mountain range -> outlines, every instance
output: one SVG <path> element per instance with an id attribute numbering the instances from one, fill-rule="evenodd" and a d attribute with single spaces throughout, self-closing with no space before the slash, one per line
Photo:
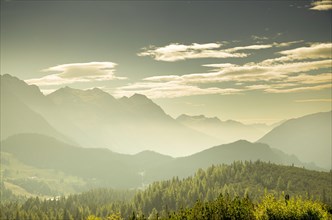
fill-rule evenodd
<path id="1" fill-rule="evenodd" d="M 270 148 L 267 144 L 253 143 L 244 140 L 240 140 L 233 143 L 217 146 L 189 156 L 175 158 L 157 153 L 152 151 L 145 151 L 132 155 L 116 153 L 104 148 L 87 148 L 79 147 L 62 142 L 54 138 L 38 134 L 17 134 L 1 142 L 1 153 L 13 155 L 3 166 L 7 174 L 3 176 L 3 180 L 14 184 L 13 180 L 15 175 L 16 170 L 11 165 L 11 161 L 14 158 L 33 169 L 40 170 L 51 170 L 71 176 L 77 177 L 85 182 L 86 187 L 91 186 L 122 188 L 134 188 L 141 187 L 154 181 L 159 180 L 169 179 L 175 176 L 182 178 L 192 175 L 198 168 L 206 168 L 214 164 L 230 164 L 234 161 L 254 161 L 259 160 L 273 163 L 300 166 L 305 166 L 309 168 L 317 168 L 301 162 L 294 156 L 289 156 L 281 152 Z M 46 178 L 42 175 L 38 175 L 38 182 Z"/>
<path id="2" fill-rule="evenodd" d="M 205 168 L 213 164 L 230 163 L 239 160 L 261 160 L 274 163 L 299 166 L 314 169 L 331 170 L 331 112 L 317 113 L 286 121 L 270 126 L 259 124 L 246 125 L 233 120 L 223 121 L 216 117 L 210 118 L 203 115 L 191 116 L 184 114 L 175 119 L 165 113 L 162 108 L 143 95 L 138 94 L 117 99 L 98 88 L 83 90 L 64 87 L 46 96 L 38 88 L 10 75 L 1 75 L 1 155 L 8 163 L 2 165 L 2 170 L 7 170 L 6 183 L 15 186 L 15 167 L 20 166 L 27 170 L 34 170 L 45 180 L 45 170 L 63 178 L 74 179 L 75 186 L 70 182 L 68 189 L 97 186 L 111 186 L 117 188 L 141 187 L 153 181 L 170 178 L 174 176 L 187 177 L 200 168 Z M 30 172 L 20 176 L 20 178 L 29 178 Z"/>
<path id="3" fill-rule="evenodd" d="M 203 115 L 190 116 L 185 114 L 181 114 L 176 120 L 182 124 L 193 129 L 198 131 L 202 133 L 210 135 L 220 140 L 221 143 L 228 143 L 236 141 L 240 139 L 244 139 L 250 141 L 255 141 L 260 138 L 271 130 L 275 125 L 269 126 L 265 124 L 252 124 L 246 125 L 240 122 L 232 120 L 222 121 L 217 117 L 207 117 Z"/>
<path id="4" fill-rule="evenodd" d="M 189 128 L 179 123 L 164 112 L 159 106 L 154 103 L 144 95 L 136 94 L 129 98 L 125 97 L 120 99 L 116 99 L 109 94 L 99 89 L 83 90 L 74 89 L 67 87 L 62 88 L 46 96 L 43 95 L 36 86 L 28 85 L 22 81 L 9 75 L 3 75 L 1 78 L 1 95 L 2 105 L 9 111 L 2 111 L 2 118 L 7 118 L 6 122 L 1 121 L 2 127 L 11 128 L 10 130 L 4 129 L 1 134 L 1 140 L 11 135 L 24 132 L 33 132 L 48 135 L 59 139 L 60 133 L 67 137 L 60 139 L 70 143 L 76 143 L 79 145 L 87 147 L 103 147 L 111 149 L 118 152 L 129 153 L 136 153 L 148 149 L 154 150 L 166 154 L 171 154 L 177 151 L 179 155 L 186 155 L 206 148 L 219 143 L 217 139 Z M 30 110 L 24 110 L 10 111 L 11 106 L 10 102 L 23 103 Z M 18 125 L 15 118 L 34 118 L 35 123 L 26 123 L 21 119 Z M 48 127 L 53 127 L 52 132 Z"/>

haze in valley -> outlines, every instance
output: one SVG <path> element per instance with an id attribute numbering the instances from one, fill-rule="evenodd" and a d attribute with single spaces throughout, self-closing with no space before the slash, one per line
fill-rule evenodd
<path id="1" fill-rule="evenodd" d="M 65 195 L 99 187 L 126 188 L 143 188 L 154 181 L 170 179 L 175 176 L 182 178 L 192 175 L 199 169 L 204 169 L 217 164 L 231 164 L 235 161 L 263 161 L 267 168 L 271 163 L 296 167 L 325 172 L 331 170 L 331 134 L 332 84 L 331 61 L 332 57 L 331 28 L 331 4 L 306 1 L 23 1 L 10 0 L 1 2 L 1 175 L 1 185 L 25 195 Z M 32 190 L 25 187 L 31 183 L 39 185 Z"/>

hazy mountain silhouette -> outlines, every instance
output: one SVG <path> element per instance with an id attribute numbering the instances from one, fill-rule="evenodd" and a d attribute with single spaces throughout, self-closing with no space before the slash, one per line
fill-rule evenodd
<path id="1" fill-rule="evenodd" d="M 12 76 L 8 74 L 3 74 L 5 75 L 0 75 L 1 83 L 1 94 L 5 96 L 8 92 L 9 93 L 13 95 L 22 102 L 27 105 L 33 110 L 36 110 L 35 107 L 46 106 L 50 104 L 50 103 L 36 85 L 29 85 L 24 82 L 16 77 Z"/>
<path id="2" fill-rule="evenodd" d="M 291 157 L 283 153 L 277 153 L 266 144 L 252 143 L 245 141 L 239 141 L 229 144 L 214 147 L 192 155 L 187 157 L 174 158 L 150 151 L 146 151 L 133 155 L 119 154 L 106 149 L 87 148 L 77 147 L 64 143 L 53 138 L 37 134 L 20 134 L 12 136 L 1 143 L 2 151 L 10 153 L 23 163 L 41 169 L 47 169 L 58 170 L 71 175 L 77 176 L 84 179 L 88 183 L 92 183 L 98 186 L 104 186 L 122 188 L 138 187 L 156 180 L 166 179 L 174 176 L 185 177 L 193 174 L 199 168 L 205 168 L 213 164 L 229 164 L 237 160 L 250 160 L 254 161 L 258 159 L 279 164 L 293 164 L 301 166 L 304 165 L 295 157 Z"/>
<path id="3" fill-rule="evenodd" d="M 251 141 L 255 141 L 262 136 L 273 128 L 269 126 L 264 124 L 258 124 L 246 125 L 237 121 L 232 120 L 222 121 L 216 117 L 211 118 L 203 115 L 191 116 L 185 114 L 181 114 L 176 120 L 184 125 L 203 133 L 208 134 L 221 140 L 221 143 L 227 143 L 242 139 Z"/>
<path id="4" fill-rule="evenodd" d="M 109 94 L 97 89 L 83 91 L 66 87 L 58 90 L 47 96 L 58 109 L 57 114 L 63 115 L 70 118 L 70 122 L 81 130 L 91 138 L 92 144 L 87 145 L 80 141 L 80 136 L 76 136 L 69 131 L 69 135 L 79 142 L 83 146 L 96 147 L 107 147 L 118 152 L 130 153 L 137 152 L 147 149 L 153 150 L 167 154 L 174 154 L 174 152 L 181 154 L 186 154 L 203 149 L 213 144 L 218 143 L 218 140 L 190 129 L 180 124 L 168 115 L 157 105 L 154 102 L 143 95 L 136 94 L 129 98 L 125 97 L 117 100 Z"/>
<path id="5" fill-rule="evenodd" d="M 174 176 L 174 172 L 181 177 L 185 177 L 189 175 L 194 173 L 197 169 L 202 168 L 204 169 L 213 164 L 230 164 L 235 161 L 254 161 L 259 160 L 279 164 L 300 166 L 304 166 L 310 169 L 320 169 L 312 164 L 305 164 L 300 161 L 294 156 L 290 156 L 280 151 L 271 148 L 266 144 L 256 143 L 252 143 L 245 140 L 240 140 L 235 142 L 227 144 L 216 146 L 186 157 L 177 158 L 166 166 L 164 166 L 168 168 L 154 167 L 154 172 L 158 173 L 157 170 L 163 170 L 163 176 L 168 175 L 169 179 Z"/>
<path id="6" fill-rule="evenodd" d="M 12 135 L 22 133 L 34 133 L 46 135 L 68 143 L 78 143 L 72 145 L 94 148 L 108 148 L 115 152 L 128 153 L 135 153 L 146 150 L 150 150 L 168 155 L 176 154 L 181 155 L 187 155 L 227 141 L 242 139 L 251 139 L 263 132 L 261 129 L 267 128 L 263 125 L 247 125 L 234 121 L 222 121 L 217 118 L 210 118 L 203 116 L 192 116 L 182 115 L 176 120 L 165 113 L 163 109 L 145 96 L 138 94 L 128 97 L 117 99 L 100 89 L 81 90 L 64 87 L 46 96 L 41 93 L 38 87 L 29 85 L 15 77 L 8 75 L 2 75 L 1 80 L 1 137 L 6 138 Z M 287 121 L 273 130 L 258 141 L 267 143 L 272 147 L 297 156 L 305 162 L 313 162 L 326 168 L 330 167 L 331 142 L 330 138 L 331 126 L 331 112 L 327 112 Z M 290 158 L 282 153 L 267 147 L 257 150 L 250 142 L 238 142 L 249 147 L 236 151 L 238 145 L 232 143 L 232 156 L 227 153 L 227 148 L 223 147 L 220 155 L 216 152 L 212 153 L 206 163 L 214 163 L 213 158 L 218 154 L 217 163 L 241 159 L 253 160 L 258 159 L 279 163 L 293 162 L 291 163 L 300 164 L 295 158 Z M 141 157 L 155 165 L 154 167 L 150 167 L 141 162 L 136 163 L 140 171 L 157 168 L 156 160 L 161 164 L 168 163 L 168 160 L 182 161 L 195 156 L 174 159 L 164 156 L 158 159 L 157 153 L 147 151 L 135 156 Z M 194 163 L 187 166 L 196 167 L 205 160 L 201 158 Z M 263 150 L 270 149 L 270 156 Z"/>
<path id="7" fill-rule="evenodd" d="M 332 111 L 328 112 L 325 112 L 308 115 L 298 118 L 289 120 L 283 123 L 257 141 L 260 142 L 269 144 L 271 147 L 279 149 L 287 153 L 296 155 L 301 161 L 308 162 L 313 162 L 319 166 L 329 170 L 331 169 L 331 121 Z"/>
<path id="8" fill-rule="evenodd" d="M 220 143 L 217 139 L 184 126 L 168 115 L 157 105 L 151 100 L 144 95 L 136 94 L 129 98 L 125 97 L 116 99 L 109 94 L 99 89 L 82 90 L 65 87 L 58 90 L 46 96 L 41 93 L 38 87 L 32 85 L 28 85 L 23 81 L 8 75 L 1 76 L 1 84 L 2 94 L 12 94 L 16 97 L 29 108 L 44 118 L 51 127 L 70 138 L 81 146 L 90 147 L 103 147 L 111 149 L 118 152 L 131 153 L 136 153 L 147 149 L 156 151 L 167 154 L 187 155 L 193 152 L 197 152 L 208 147 Z M 25 132 L 33 132 L 58 137 L 50 133 L 40 132 L 32 130 L 23 130 L 9 134 Z M 5 103 L 1 106 L 10 106 Z M 6 125 L 6 128 L 11 126 Z"/>
<path id="9" fill-rule="evenodd" d="M 69 145 L 47 136 L 36 134 L 21 134 L 10 137 L 1 143 L 2 151 L 11 153 L 19 160 L 28 165 L 41 169 L 49 169 L 62 171 L 65 173 L 81 177 L 88 182 L 94 182 L 98 186 L 106 186 L 119 188 L 124 187 L 131 187 L 139 185 L 141 181 L 135 167 L 134 162 L 128 163 L 132 156 L 115 153 L 107 149 L 83 148 Z"/>
<path id="10" fill-rule="evenodd" d="M 73 143 L 69 138 L 59 132 L 50 125 L 41 115 L 34 111 L 24 103 L 22 102 L 29 94 L 26 90 L 31 90 L 31 93 L 34 93 L 32 100 L 32 102 L 36 102 L 41 96 L 39 96 L 38 89 L 34 85 L 27 89 L 27 85 L 23 83 L 18 84 L 16 87 L 19 91 L 15 91 L 14 87 L 15 81 L 20 82 L 16 79 L 8 75 L 1 76 L 1 116 L 0 125 L 1 123 L 0 136 L 1 140 L 15 134 L 28 132 L 35 133 L 44 134 L 58 139 L 69 143 Z M 23 95 L 17 98 L 16 93 L 21 94 Z"/>

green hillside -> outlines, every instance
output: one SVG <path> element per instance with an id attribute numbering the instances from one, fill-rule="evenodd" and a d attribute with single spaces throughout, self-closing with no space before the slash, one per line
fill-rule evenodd
<path id="1" fill-rule="evenodd" d="M 23 203 L 2 203 L 0 216 L 4 219 L 13 219 L 17 218 L 26 219 L 96 219 L 157 219 L 156 215 L 162 219 L 223 219 L 263 219 L 267 216 L 271 219 L 327 219 L 332 216 L 329 214 L 332 194 L 330 186 L 332 173 L 312 171 L 301 168 L 271 164 L 272 163 L 256 162 L 236 162 L 230 165 L 219 165 L 210 167 L 205 170 L 199 169 L 194 176 L 180 180 L 176 177 L 166 181 L 153 182 L 147 189 L 136 192 L 129 190 L 124 191 L 105 189 L 93 190 L 81 194 L 50 200 L 42 200 L 38 198 L 32 198 Z M 290 196 L 289 200 L 285 201 L 285 194 Z"/>
<path id="2" fill-rule="evenodd" d="M 1 142 L 1 150 L 4 156 L 11 156 L 13 162 L 2 166 L 2 170 L 11 171 L 11 174 L 4 172 L 3 179 L 7 182 L 14 184 L 19 181 L 24 182 L 17 185 L 24 186 L 31 182 L 37 182 L 30 179 L 35 176 L 32 172 L 23 177 L 19 174 L 27 165 L 31 170 L 35 169 L 40 176 L 38 181 L 48 183 L 50 190 L 46 193 L 36 184 L 28 191 L 34 194 L 47 195 L 53 195 L 64 194 L 74 192 L 79 192 L 83 189 L 94 187 L 110 187 L 119 189 L 123 189 L 143 187 L 154 181 L 169 179 L 175 176 L 182 178 L 193 175 L 196 170 L 200 168 L 206 168 L 214 164 L 230 164 L 234 161 L 253 161 L 260 160 L 280 164 L 302 166 L 303 164 L 294 157 L 291 157 L 281 152 L 276 152 L 266 144 L 252 143 L 245 141 L 238 141 L 230 144 L 217 146 L 187 157 L 174 158 L 151 151 L 146 151 L 133 155 L 119 154 L 106 149 L 88 148 L 76 147 L 57 140 L 53 138 L 37 134 L 22 134 L 15 135 Z M 54 178 L 65 179 L 63 175 L 71 176 L 78 179 L 81 187 L 76 187 L 77 191 L 74 191 L 65 187 L 61 190 L 53 184 L 49 184 L 48 179 L 51 174 Z M 21 164 L 19 169 L 17 164 Z M 20 172 L 16 175 L 16 171 Z"/>

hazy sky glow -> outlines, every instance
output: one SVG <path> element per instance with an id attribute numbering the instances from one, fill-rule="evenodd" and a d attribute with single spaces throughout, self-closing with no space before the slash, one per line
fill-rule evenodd
<path id="1" fill-rule="evenodd" d="M 117 97 L 129 96 L 135 93 L 144 94 L 151 98 L 168 113 L 175 117 L 182 113 L 215 116 L 225 119 L 233 119 L 245 122 L 265 122 L 270 123 L 287 118 L 295 117 L 315 112 L 331 110 L 331 83 L 332 79 L 331 66 L 331 1 L 327 0 L 316 2 L 306 1 L 163 1 L 20 1 L 1 1 L 1 74 L 8 73 L 23 79 L 28 83 L 38 85 L 44 93 L 48 93 L 64 86 L 85 89 L 95 87 L 99 87 Z"/>

